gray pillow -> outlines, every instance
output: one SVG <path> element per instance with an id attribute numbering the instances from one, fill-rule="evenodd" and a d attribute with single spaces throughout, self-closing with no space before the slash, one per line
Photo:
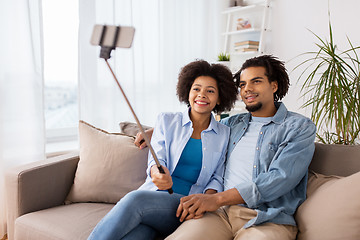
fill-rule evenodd
<path id="1" fill-rule="evenodd" d="M 120 122 L 119 127 L 120 125 L 120 132 L 124 134 L 132 136 L 136 136 L 137 133 L 141 131 L 140 130 L 136 123 L 126 121 L 124 122 Z M 150 129 L 151 127 L 144 125 L 141 126 L 145 129 L 144 130 Z"/>

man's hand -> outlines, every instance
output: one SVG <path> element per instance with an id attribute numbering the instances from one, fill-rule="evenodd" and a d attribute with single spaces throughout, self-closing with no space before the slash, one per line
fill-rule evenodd
<path id="1" fill-rule="evenodd" d="M 182 222 L 185 220 L 201 218 L 205 212 L 216 211 L 219 207 L 227 205 L 232 205 L 241 204 L 246 203 L 236 188 L 232 188 L 223 192 L 212 194 L 195 194 L 191 195 L 181 198 L 176 214 L 177 217 L 180 217 L 180 221 Z M 212 191 L 208 191 L 210 192 L 205 193 L 212 193 Z"/>
<path id="2" fill-rule="evenodd" d="M 145 142 L 143 134 L 140 132 L 138 132 L 135 138 L 134 144 L 140 148 L 141 149 L 146 148 L 147 146 L 146 142 Z M 146 129 L 145 133 L 148 137 L 150 141 L 153 133 L 153 131 L 155 129 L 152 128 L 147 130 Z"/>
<path id="3" fill-rule="evenodd" d="M 194 194 L 181 198 L 176 214 L 177 217 L 180 217 L 180 222 L 183 222 L 185 220 L 201 218 L 204 214 L 206 212 L 212 211 L 216 211 L 221 206 L 218 202 L 217 194 Z"/>
<path id="4" fill-rule="evenodd" d="M 159 190 L 167 190 L 171 188 L 173 184 L 172 179 L 170 175 L 169 171 L 166 167 L 162 166 L 165 172 L 165 174 L 161 173 L 156 165 L 153 165 L 150 170 L 151 178 L 152 178 L 152 182 L 157 186 Z"/>

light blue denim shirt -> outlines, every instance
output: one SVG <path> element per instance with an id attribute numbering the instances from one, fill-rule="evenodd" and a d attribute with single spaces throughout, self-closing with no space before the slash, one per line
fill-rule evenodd
<path id="1" fill-rule="evenodd" d="M 230 132 L 230 128 L 216 121 L 212 115 L 208 128 L 201 133 L 202 151 L 202 168 L 196 183 L 191 188 L 189 194 L 202 193 L 209 189 L 217 190 L 218 192 L 223 191 L 223 183 L 224 165 Z M 166 166 L 169 170 L 171 175 L 173 173 L 179 160 L 185 146 L 189 140 L 193 132 L 192 123 L 189 116 L 189 110 L 182 113 L 161 113 L 158 117 L 151 140 L 151 144 L 161 165 Z M 157 190 L 150 177 L 150 170 L 151 166 L 155 165 L 155 161 L 149 151 L 148 158 L 148 165 L 146 182 L 139 189 Z"/>
<path id="2" fill-rule="evenodd" d="M 245 228 L 267 222 L 272 222 L 278 224 L 283 224 L 296 225 L 293 215 L 300 204 L 305 200 L 306 196 L 307 175 L 308 167 L 312 159 L 315 147 L 314 143 L 316 130 L 314 123 L 309 119 L 299 114 L 288 111 L 283 103 L 276 103 L 277 111 L 272 120 L 261 128 L 257 143 L 252 176 L 252 181 L 240 184 L 235 187 L 239 192 L 248 207 L 257 211 L 257 216 L 246 223 L 244 227 Z M 231 131 L 228 149 L 228 157 L 232 153 L 233 149 L 244 134 L 248 127 L 251 116 L 250 112 L 233 116 L 222 120 L 221 122 L 231 127 Z"/>

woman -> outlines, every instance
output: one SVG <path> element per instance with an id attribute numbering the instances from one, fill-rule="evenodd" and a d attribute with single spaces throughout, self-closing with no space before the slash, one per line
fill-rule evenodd
<path id="1" fill-rule="evenodd" d="M 151 140 L 152 147 L 165 171 L 165 175 L 160 173 L 151 154 L 149 156 L 146 182 L 137 190 L 129 193 L 121 199 L 107 215 L 100 221 L 88 238 L 97 240 L 106 239 L 152 239 L 158 234 L 166 236 L 173 232 L 181 223 L 176 216 L 176 210 L 182 197 L 190 194 L 201 193 L 215 193 L 223 190 L 223 180 L 224 164 L 230 129 L 216 121 L 212 114 L 212 110 L 216 113 L 231 109 L 236 100 L 238 91 L 229 69 L 219 64 L 211 64 L 202 60 L 189 63 L 183 67 L 179 75 L 177 87 L 177 92 L 180 102 L 186 103 L 189 107 L 184 113 L 163 113 L 159 115 Z M 175 193 L 170 195 L 167 191 L 171 186 Z"/>

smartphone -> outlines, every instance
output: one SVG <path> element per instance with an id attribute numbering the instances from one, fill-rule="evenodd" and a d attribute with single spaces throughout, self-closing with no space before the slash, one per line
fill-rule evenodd
<path id="1" fill-rule="evenodd" d="M 125 26 L 103 25 L 95 25 L 93 29 L 93 31 L 90 43 L 93 45 L 99 45 L 105 47 L 111 47 L 130 48 L 132 44 L 134 36 L 135 31 L 135 27 Z"/>

